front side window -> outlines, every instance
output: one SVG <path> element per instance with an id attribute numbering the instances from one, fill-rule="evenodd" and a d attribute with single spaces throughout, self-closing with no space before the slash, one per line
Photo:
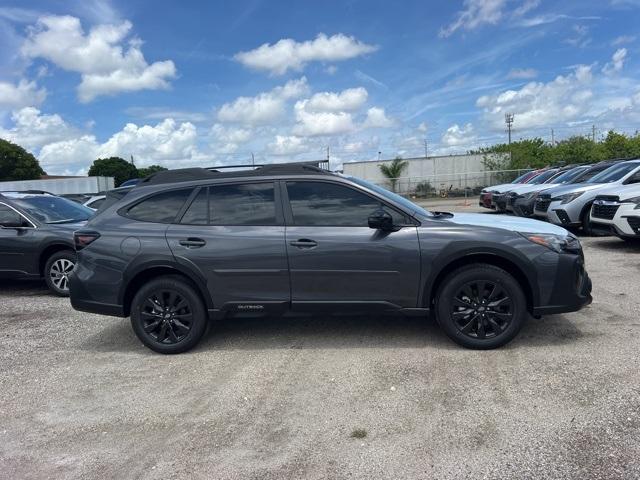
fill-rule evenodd
<path id="1" fill-rule="evenodd" d="M 180 190 L 174 190 L 160 193 L 147 198 L 136 204 L 127 210 L 127 217 L 137 220 L 146 222 L 163 223 L 172 223 L 192 191 L 192 189 L 182 189 Z"/>
<path id="2" fill-rule="evenodd" d="M 250 226 L 268 226 L 277 224 L 276 217 L 275 193 L 273 183 L 263 183 L 235 184 L 213 186 L 209 187 L 209 225 Z"/>
<path id="3" fill-rule="evenodd" d="M 20 214 L 8 206 L 4 204 L 0 204 L 0 226 L 15 226 L 25 224 L 27 223 Z"/>
<path id="4" fill-rule="evenodd" d="M 620 180 L 625 176 L 637 168 L 638 168 L 638 163 L 621 163 L 613 166 L 605 170 L 591 179 L 591 183 L 611 183 Z"/>
<path id="5" fill-rule="evenodd" d="M 287 182 L 287 191 L 295 225 L 312 226 L 368 226 L 368 217 L 375 211 L 384 206 L 381 202 L 370 196 L 349 187 L 326 182 L 309 182 L 305 181 L 297 182 Z M 401 224 L 407 221 L 393 209 L 385 208 L 393 216 L 395 224 Z"/>

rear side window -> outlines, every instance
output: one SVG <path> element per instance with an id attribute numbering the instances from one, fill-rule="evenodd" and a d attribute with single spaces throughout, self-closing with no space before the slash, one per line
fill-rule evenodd
<path id="1" fill-rule="evenodd" d="M 209 187 L 209 225 L 245 226 L 260 225 L 264 226 L 277 225 L 274 187 L 273 183 L 251 183 L 213 186 Z"/>
<path id="2" fill-rule="evenodd" d="M 172 223 L 192 191 L 192 189 L 182 189 L 164 192 L 151 196 L 129 208 L 127 212 L 127 217 L 141 221 L 159 223 Z"/>
<path id="3" fill-rule="evenodd" d="M 368 226 L 368 217 L 376 210 L 384 206 L 381 202 L 355 189 L 340 185 L 324 182 L 308 182 L 287 182 L 287 191 L 295 225 L 312 226 Z M 389 208 L 384 209 L 393 216 L 395 224 L 405 224 L 407 219 Z"/>

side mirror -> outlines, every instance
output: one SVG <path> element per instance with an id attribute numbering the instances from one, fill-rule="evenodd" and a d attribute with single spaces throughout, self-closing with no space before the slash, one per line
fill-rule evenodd
<path id="1" fill-rule="evenodd" d="M 372 213 L 368 218 L 368 224 L 370 228 L 385 231 L 394 231 L 393 219 L 391 215 L 387 212 L 381 208 Z"/>

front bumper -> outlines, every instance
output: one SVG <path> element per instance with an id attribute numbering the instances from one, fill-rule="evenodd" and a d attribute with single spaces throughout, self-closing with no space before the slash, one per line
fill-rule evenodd
<path id="1" fill-rule="evenodd" d="M 479 206 L 490 209 L 495 209 L 495 208 L 492 202 L 492 193 L 490 192 L 484 192 L 486 193 L 481 193 L 479 199 Z"/>
<path id="2" fill-rule="evenodd" d="M 611 210 L 605 213 L 597 212 L 593 207 L 590 216 L 591 222 L 600 225 L 608 225 L 616 235 L 628 237 L 640 237 L 640 210 L 636 209 L 636 205 L 631 203 L 625 203 L 613 202 L 609 204 L 616 211 L 611 216 Z"/>
<path id="3" fill-rule="evenodd" d="M 559 260 L 555 277 L 550 294 L 544 304 L 536 307 L 532 310 L 534 315 L 546 315 L 572 312 L 577 311 L 588 305 L 592 302 L 592 283 L 585 269 L 583 258 L 579 255 L 560 254 Z"/>
<path id="4" fill-rule="evenodd" d="M 555 201 L 550 203 L 547 213 L 547 219 L 552 223 L 565 227 L 579 226 L 581 225 L 580 214 L 580 207 L 577 208 L 570 203 L 568 204 L 562 204 L 561 201 Z"/>
<path id="5" fill-rule="evenodd" d="M 526 217 L 530 217 L 534 215 L 534 209 L 536 198 L 530 198 L 528 199 L 523 197 L 515 200 L 513 204 L 513 209 L 516 214 L 520 216 Z"/>

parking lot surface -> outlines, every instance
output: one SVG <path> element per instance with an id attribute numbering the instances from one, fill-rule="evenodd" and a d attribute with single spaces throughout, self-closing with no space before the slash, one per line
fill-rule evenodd
<path id="1" fill-rule="evenodd" d="M 216 324 L 195 351 L 177 356 L 162 356 L 145 349 L 132 333 L 128 320 L 85 314 L 72 310 L 67 299 L 52 297 L 40 283 L 1 282 L 0 287 L 0 424 L 0 478 L 216 478 L 227 479 L 324 478 L 520 478 L 632 479 L 640 476 L 640 248 L 613 238 L 584 238 L 586 264 L 594 284 L 594 304 L 578 313 L 531 319 L 514 342 L 496 351 L 469 351 L 449 341 L 431 320 L 397 317 L 314 317 L 229 320 Z"/>

